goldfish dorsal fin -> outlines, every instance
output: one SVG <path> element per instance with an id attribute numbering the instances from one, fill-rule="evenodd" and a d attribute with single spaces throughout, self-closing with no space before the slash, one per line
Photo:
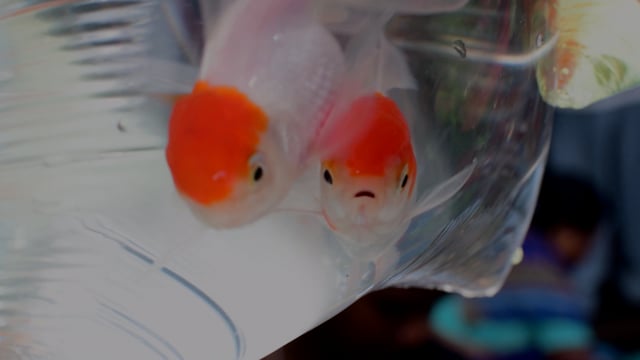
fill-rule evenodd
<path id="1" fill-rule="evenodd" d="M 419 200 L 410 213 L 410 218 L 415 217 L 432 209 L 442 204 L 454 196 L 467 182 L 476 167 L 476 160 L 456 174 L 437 186 L 425 197 L 421 200 Z"/>
<path id="2" fill-rule="evenodd" d="M 188 94 L 178 94 L 156 93 L 152 93 L 148 95 L 148 96 L 152 98 L 157 99 L 165 103 L 172 105 L 176 104 L 178 102 L 184 98 L 188 96 Z"/>

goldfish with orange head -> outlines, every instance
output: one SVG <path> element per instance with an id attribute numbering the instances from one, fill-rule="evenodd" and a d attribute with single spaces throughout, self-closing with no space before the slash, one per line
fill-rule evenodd
<path id="1" fill-rule="evenodd" d="M 392 13 L 382 11 L 370 17 L 360 36 L 355 37 L 348 46 L 345 54 L 347 73 L 336 91 L 338 101 L 334 105 L 323 130 L 319 144 L 324 150 L 320 159 L 321 188 L 319 201 L 322 214 L 329 228 L 344 239 L 348 249 L 353 250 L 366 257 L 375 257 L 400 238 L 409 226 L 413 218 L 445 202 L 458 192 L 472 173 L 475 164 L 471 163 L 460 172 L 453 175 L 426 194 L 418 194 L 416 187 L 420 167 L 429 166 L 416 157 L 416 144 L 412 135 L 412 125 L 394 99 L 388 96 L 388 91 L 394 88 L 399 89 L 416 90 L 417 86 L 403 53 L 389 42 L 385 35 L 384 26 L 391 17 Z"/>
<path id="2" fill-rule="evenodd" d="M 233 228 L 254 222 L 276 206 L 286 194 L 304 162 L 311 142 L 324 116 L 334 83 L 344 72 L 343 56 L 337 40 L 313 18 L 312 2 L 308 0 L 235 0 L 223 9 L 215 25 L 210 27 L 198 80 L 191 93 L 178 99 L 171 116 L 166 157 L 175 187 L 198 217 L 213 228 Z"/>

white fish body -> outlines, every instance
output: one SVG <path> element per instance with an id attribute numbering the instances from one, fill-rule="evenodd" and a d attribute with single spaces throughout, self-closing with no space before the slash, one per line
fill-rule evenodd
<path id="1" fill-rule="evenodd" d="M 287 159 L 291 163 L 299 164 L 315 134 L 317 127 L 325 115 L 334 85 L 344 74 L 344 60 L 341 48 L 334 36 L 313 18 L 312 0 L 234 0 L 222 14 L 216 25 L 212 27 L 206 45 L 199 78 L 213 85 L 230 85 L 235 87 L 264 109 L 279 133 Z"/>

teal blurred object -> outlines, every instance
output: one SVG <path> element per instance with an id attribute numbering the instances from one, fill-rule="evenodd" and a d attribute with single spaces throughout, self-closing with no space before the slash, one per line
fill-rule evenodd
<path id="1" fill-rule="evenodd" d="M 483 321 L 469 325 L 464 312 L 464 298 L 452 295 L 443 298 L 433 307 L 429 322 L 433 329 L 441 336 L 456 343 L 493 351 L 497 353 L 513 353 L 526 348 L 532 344 L 531 334 L 525 321 L 503 321 L 499 322 Z"/>
<path id="2" fill-rule="evenodd" d="M 546 353 L 558 352 L 566 349 L 587 348 L 592 342 L 594 338 L 593 331 L 583 323 L 561 319 L 559 320 L 549 320 L 541 322 L 538 326 L 536 340 L 537 347 Z"/>
<path id="3" fill-rule="evenodd" d="M 570 178 L 555 177 L 549 173 L 543 182 L 536 215 L 523 247 L 524 259 L 512 272 L 500 292 L 491 298 L 467 299 L 454 295 L 446 296 L 433 307 L 428 322 L 438 336 L 459 347 L 473 352 L 486 353 L 492 358 L 508 359 L 539 358 L 549 354 L 578 349 L 590 349 L 595 343 L 595 334 L 591 327 L 590 317 L 585 302 L 570 281 L 570 269 L 555 244 L 552 231 L 561 232 L 564 228 L 587 229 L 596 228 L 600 205 L 588 202 L 598 200 L 584 189 L 590 189 Z M 567 216 L 567 211 L 580 207 L 596 210 L 575 211 L 580 217 Z M 585 201 L 576 200 L 576 196 L 584 197 Z M 562 209 L 554 213 L 553 209 Z"/>

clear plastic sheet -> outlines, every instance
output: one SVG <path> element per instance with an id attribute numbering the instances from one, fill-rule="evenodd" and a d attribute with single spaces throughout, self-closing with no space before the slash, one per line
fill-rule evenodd
<path id="1" fill-rule="evenodd" d="M 203 359 L 258 359 L 340 311 L 370 290 L 390 286 L 414 286 L 438 288 L 471 296 L 488 296 L 498 289 L 508 271 L 528 225 L 548 147 L 551 109 L 541 100 L 536 83 L 536 63 L 550 48 L 540 38 L 547 25 L 531 18 L 533 2 L 471 1 L 459 10 L 438 8 L 433 14 L 397 14 L 385 27 L 388 42 L 401 51 L 418 89 L 392 89 L 387 92 L 410 123 L 418 164 L 418 192 L 426 194 L 473 164 L 463 184 L 437 206 L 412 218 L 406 231 L 374 259 L 346 250 L 343 240 L 318 217 L 301 212 L 274 212 L 242 228 L 221 231 L 203 226 L 176 192 L 166 161 L 167 126 L 173 105 L 162 97 L 175 91 L 189 92 L 198 75 L 210 17 L 220 13 L 220 3 L 182 0 L 40 1 L 0 0 L 0 248 L 1 353 L 14 354 L 17 359 Z M 321 18 L 346 50 L 359 31 L 338 21 Z M 377 11 L 358 2 L 333 3 L 350 8 L 364 19 Z"/>

